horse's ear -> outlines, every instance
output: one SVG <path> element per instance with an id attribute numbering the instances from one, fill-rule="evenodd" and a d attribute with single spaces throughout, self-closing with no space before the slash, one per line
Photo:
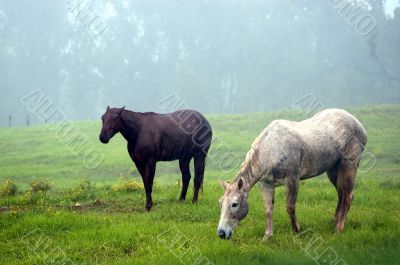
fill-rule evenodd
<path id="1" fill-rule="evenodd" d="M 110 109 L 110 107 L 108 105 L 106 111 L 109 111 Z"/>
<path id="2" fill-rule="evenodd" d="M 225 190 L 226 190 L 227 184 L 223 179 L 220 179 L 220 184 L 224 189 Z"/>
<path id="3" fill-rule="evenodd" d="M 239 178 L 238 185 L 238 190 L 240 190 L 244 187 L 243 186 L 244 183 L 242 178 Z"/>
<path id="4" fill-rule="evenodd" d="M 119 116 L 122 115 L 123 111 L 125 110 L 125 106 L 124 105 L 121 109 L 120 107 L 118 114 Z"/>

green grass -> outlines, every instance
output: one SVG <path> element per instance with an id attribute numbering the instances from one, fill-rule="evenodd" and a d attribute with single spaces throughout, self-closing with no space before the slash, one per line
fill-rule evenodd
<path id="1" fill-rule="evenodd" d="M 316 264 L 310 255 L 324 254 L 317 260 L 319 264 L 329 264 L 327 254 L 337 255 L 347 264 L 396 264 L 400 259 L 400 139 L 400 105 L 370 106 L 348 110 L 361 120 L 368 132 L 367 148 L 376 158 L 376 165 L 369 172 L 359 172 L 355 196 L 347 221 L 345 230 L 342 234 L 332 233 L 334 226 L 332 218 L 336 203 L 336 191 L 324 175 L 301 183 L 297 207 L 298 219 L 305 234 L 299 237 L 293 236 L 285 207 L 284 188 L 277 189 L 274 217 L 274 236 L 267 242 L 261 241 L 264 231 L 264 216 L 261 195 L 257 187 L 251 192 L 249 200 L 250 210 L 249 215 L 236 230 L 232 240 L 223 242 L 216 235 L 219 213 L 218 199 L 223 193 L 217 182 L 218 178 L 232 179 L 240 164 L 235 163 L 229 173 L 221 170 L 219 156 L 215 155 L 218 151 L 233 152 L 242 160 L 252 141 L 271 120 L 279 118 L 298 120 L 304 119 L 304 113 L 297 111 L 228 115 L 208 115 L 217 140 L 211 151 L 206 170 L 204 192 L 196 206 L 188 202 L 178 202 L 180 173 L 177 162 L 159 163 L 157 168 L 156 183 L 153 193 L 154 206 L 150 213 L 144 211 L 145 197 L 139 176 L 128 156 L 125 140 L 119 134 L 107 145 L 101 145 L 97 140 L 101 123 L 92 121 L 75 123 L 80 131 L 92 141 L 91 147 L 104 154 L 105 160 L 96 169 L 87 169 L 82 159 L 72 153 L 67 145 L 51 130 L 44 126 L 25 128 L 0 128 L 0 183 L 12 178 L 18 187 L 17 195 L 0 197 L 0 264 L 63 264 L 118 264 L 194 264 L 197 257 L 203 259 L 197 264 L 251 264 Z M 49 191 L 31 191 L 37 180 L 48 180 L 51 186 Z M 192 195 L 191 189 L 188 194 L 189 200 Z"/>

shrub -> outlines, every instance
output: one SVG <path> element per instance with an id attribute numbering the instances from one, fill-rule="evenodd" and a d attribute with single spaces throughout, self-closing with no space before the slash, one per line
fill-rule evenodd
<path id="1" fill-rule="evenodd" d="M 122 192 L 129 192 L 140 191 L 144 189 L 143 184 L 134 180 L 131 180 L 125 177 L 124 177 L 120 179 L 120 180 L 117 184 L 113 185 L 112 188 L 113 191 Z"/>
<path id="2" fill-rule="evenodd" d="M 96 189 L 89 179 L 84 179 L 76 186 L 72 188 L 69 192 L 72 201 L 84 200 L 88 200 L 95 199 L 95 193 Z"/>
<path id="3" fill-rule="evenodd" d="M 34 192 L 33 190 L 29 190 L 23 194 L 22 201 L 25 205 L 45 205 L 47 204 L 49 200 L 49 195 L 45 192 L 47 191 L 39 190 L 38 190 Z"/>
<path id="4" fill-rule="evenodd" d="M 46 179 L 42 180 L 32 180 L 30 183 L 31 189 L 33 193 L 41 192 L 45 192 L 50 190 L 51 188 L 51 186 L 48 180 Z"/>
<path id="5" fill-rule="evenodd" d="M 14 181 L 10 179 L 8 179 L 0 185 L 0 197 L 13 196 L 14 196 L 17 194 L 18 190 L 16 185 Z"/>

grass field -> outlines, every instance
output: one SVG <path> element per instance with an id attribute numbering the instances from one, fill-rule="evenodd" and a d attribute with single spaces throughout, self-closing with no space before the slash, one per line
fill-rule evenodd
<path id="1" fill-rule="evenodd" d="M 325 175 L 301 183 L 297 207 L 298 218 L 304 232 L 299 236 L 293 236 L 285 208 L 284 189 L 278 188 L 275 200 L 274 225 L 274 236 L 267 242 L 261 242 L 264 231 L 264 216 L 261 195 L 257 186 L 252 190 L 249 201 L 250 209 L 249 215 L 236 230 L 232 240 L 223 241 L 215 234 L 220 214 L 218 200 L 223 193 L 217 182 L 218 178 L 232 179 L 240 164 L 234 163 L 228 172 L 221 164 L 219 152 L 231 152 L 242 160 L 255 137 L 271 120 L 279 118 L 298 120 L 306 118 L 301 111 L 281 111 L 270 113 L 227 115 L 208 115 L 217 139 L 210 153 L 205 174 L 204 190 L 197 205 L 192 205 L 190 201 L 178 202 L 180 191 L 178 162 L 161 163 L 157 164 L 156 181 L 153 197 L 155 204 L 150 213 L 144 210 L 145 196 L 139 176 L 127 153 L 125 140 L 118 134 L 108 145 L 101 145 L 97 140 L 101 125 L 99 121 L 76 122 L 76 126 L 82 134 L 92 141 L 90 146 L 104 155 L 104 161 L 95 169 L 88 169 L 80 156 L 73 153 L 65 139 L 56 133 L 51 126 L 35 126 L 28 128 L 0 128 L 0 230 L 0 264 L 244 264 L 399 264 L 400 258 L 400 104 L 349 109 L 366 127 L 368 134 L 367 152 L 376 159 L 376 164 L 365 160 L 357 177 L 355 196 L 347 221 L 345 230 L 342 234 L 332 233 L 334 226 L 332 219 L 337 200 L 336 192 Z M 12 180 L 19 190 L 13 190 L 12 182 L 5 190 L 6 180 Z M 188 194 L 188 200 L 192 195 L 191 189 Z"/>

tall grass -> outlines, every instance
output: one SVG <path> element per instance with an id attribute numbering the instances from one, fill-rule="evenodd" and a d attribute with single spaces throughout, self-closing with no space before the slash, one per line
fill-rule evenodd
<path id="1" fill-rule="evenodd" d="M 239 164 L 228 174 L 221 171 L 216 160 L 208 159 L 203 193 L 195 206 L 189 201 L 179 203 L 180 185 L 180 174 L 177 162 L 157 164 L 156 183 L 153 193 L 154 206 L 150 212 L 144 211 L 145 197 L 140 177 L 129 158 L 124 140 L 117 135 L 108 145 L 97 144 L 98 149 L 105 154 L 106 159 L 98 168 L 91 170 L 85 168 L 83 162 L 68 151 L 68 147 L 58 141 L 54 133 L 41 126 L 25 128 L 0 129 L 0 183 L 0 264 L 214 264 L 316 264 L 313 258 L 320 264 L 330 264 L 334 257 L 337 264 L 397 264 L 400 259 L 400 198 L 399 194 L 400 167 L 399 158 L 400 106 L 370 106 L 349 110 L 363 122 L 368 132 L 367 149 L 376 156 L 376 165 L 369 172 L 358 172 L 355 195 L 343 234 L 334 233 L 333 215 L 337 200 L 336 191 L 326 177 L 321 176 L 301 183 L 297 207 L 298 216 L 304 235 L 296 238 L 292 233 L 289 219 L 285 209 L 285 192 L 283 188 L 278 188 L 275 195 L 274 236 L 267 242 L 261 242 L 264 231 L 264 217 L 262 197 L 257 187 L 252 190 L 249 198 L 250 212 L 246 219 L 239 225 L 230 241 L 221 241 L 216 234 L 219 216 L 218 200 L 223 190 L 217 183 L 218 178 L 232 179 Z M 254 137 L 272 120 L 278 118 L 303 119 L 303 114 L 298 111 L 279 111 L 281 112 L 229 115 L 212 115 L 208 117 L 214 129 L 214 135 L 224 140 L 220 143 L 243 159 Z M 81 122 L 77 125 L 91 138 L 95 139 L 100 126 L 99 122 Z M 192 181 L 187 198 L 193 194 Z"/>

